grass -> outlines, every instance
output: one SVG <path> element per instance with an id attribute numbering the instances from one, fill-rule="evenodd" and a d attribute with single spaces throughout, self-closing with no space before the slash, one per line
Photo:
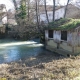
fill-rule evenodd
<path id="1" fill-rule="evenodd" d="M 62 18 L 64 19 L 60 19 L 53 22 L 50 22 L 47 28 L 47 29 L 60 30 L 70 30 L 80 26 L 80 19 L 73 19 L 67 18 L 69 19 L 65 18 L 66 19 Z"/>
<path id="2" fill-rule="evenodd" d="M 11 80 L 80 80 L 80 56 L 75 56 L 77 57 L 73 56 L 75 57 L 74 59 L 72 55 L 72 57 L 68 58 L 70 57 L 66 57 L 59 55 L 49 52 L 43 52 L 43 53 L 35 57 L 32 57 L 27 59 L 16 61 L 18 62 L 13 62 L 4 64 L 0 64 L 0 78 L 5 78 Z"/>

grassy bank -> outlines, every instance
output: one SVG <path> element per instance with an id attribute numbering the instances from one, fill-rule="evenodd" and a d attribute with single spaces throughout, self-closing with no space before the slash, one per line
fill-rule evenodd
<path id="1" fill-rule="evenodd" d="M 18 62 L 13 62 L 4 64 L 0 64 L 0 78 L 5 78 L 9 80 L 80 80 L 80 56 L 73 57 L 75 56 L 69 57 L 71 58 L 61 56 L 56 54 L 54 54 L 50 52 L 46 51 L 47 52 L 44 52 L 35 57 L 31 57 L 27 59 L 16 61 Z"/>

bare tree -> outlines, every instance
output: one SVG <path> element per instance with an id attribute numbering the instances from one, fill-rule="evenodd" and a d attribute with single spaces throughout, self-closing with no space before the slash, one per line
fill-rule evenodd
<path id="1" fill-rule="evenodd" d="M 39 31 L 40 31 L 39 24 L 38 13 L 38 2 L 39 1 L 35 0 L 36 4 L 36 13 L 37 25 Z"/>
<path id="2" fill-rule="evenodd" d="M 13 0 L 15 10 L 17 11 L 17 4 L 16 0 Z"/>
<path id="3" fill-rule="evenodd" d="M 29 22 L 30 14 L 29 16 L 30 4 L 30 0 L 27 0 L 28 4 L 28 20 Z"/>
<path id="4" fill-rule="evenodd" d="M 18 13 L 18 5 L 16 0 L 12 0 L 13 4 L 14 4 L 15 12 L 15 17 L 16 21 L 18 24 L 19 25 L 20 25 L 19 22 L 17 15 Z"/>
<path id="5" fill-rule="evenodd" d="M 80 8 L 80 0 L 78 0 L 74 3 Z"/>
<path id="6" fill-rule="evenodd" d="M 44 4 L 45 10 L 47 21 L 49 23 L 48 15 L 47 12 L 46 1 L 47 0 L 44 0 Z"/>
<path id="7" fill-rule="evenodd" d="M 55 0 L 53 0 L 53 21 L 55 21 Z"/>
<path id="8" fill-rule="evenodd" d="M 70 0 L 67 0 L 67 6 L 66 4 L 65 9 L 64 18 L 65 18 L 68 5 Z"/>

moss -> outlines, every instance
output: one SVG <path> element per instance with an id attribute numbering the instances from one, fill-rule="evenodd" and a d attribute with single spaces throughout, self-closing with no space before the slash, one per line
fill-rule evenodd
<path id="1" fill-rule="evenodd" d="M 61 30 L 70 30 L 75 28 L 79 26 L 80 26 L 80 19 L 60 19 L 53 22 L 50 22 L 48 26 L 47 28 L 46 26 L 46 29 L 50 29 Z"/>

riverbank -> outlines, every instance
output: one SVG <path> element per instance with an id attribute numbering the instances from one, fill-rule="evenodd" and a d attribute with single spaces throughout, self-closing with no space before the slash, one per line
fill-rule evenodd
<path id="1" fill-rule="evenodd" d="M 73 56 L 69 58 L 70 57 L 66 57 L 59 55 L 46 51 L 42 53 L 35 57 L 31 57 L 26 59 L 26 58 L 22 60 L 20 60 L 16 62 L 7 63 L 3 64 L 0 64 L 0 78 L 5 78 L 11 80 L 80 80 L 80 56 L 76 56 L 76 57 Z"/>

